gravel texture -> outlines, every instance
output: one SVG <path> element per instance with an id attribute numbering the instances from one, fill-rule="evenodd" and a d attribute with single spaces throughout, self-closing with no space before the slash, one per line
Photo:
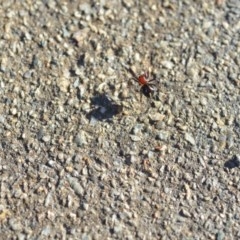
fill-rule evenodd
<path id="1" fill-rule="evenodd" d="M 240 54 L 240 0 L 213 1 L 173 0 L 159 1 L 155 0 L 77 1 L 17 1 L 3 0 L 0 4 L 0 139 L 0 219 L 1 239 L 130 239 L 240 239 Z M 130 67 L 138 76 L 148 69 L 157 82 L 157 92 L 150 98 L 141 95 L 139 84 L 131 80 Z"/>

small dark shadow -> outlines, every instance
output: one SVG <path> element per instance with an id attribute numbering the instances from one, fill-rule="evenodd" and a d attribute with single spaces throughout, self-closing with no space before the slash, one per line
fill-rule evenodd
<path id="1" fill-rule="evenodd" d="M 78 67 L 85 66 L 85 54 L 81 54 L 81 56 L 80 54 L 77 60 L 77 63 Z"/>
<path id="2" fill-rule="evenodd" d="M 236 156 L 231 157 L 233 158 L 231 159 L 226 162 L 225 161 L 224 167 L 229 168 L 227 169 L 231 169 L 235 168 L 240 167 L 240 159 L 239 157 L 235 155 Z"/>
<path id="3" fill-rule="evenodd" d="M 117 104 L 108 98 L 105 94 L 101 94 L 96 96 L 91 99 L 91 104 L 93 108 L 87 115 L 87 117 L 90 121 L 93 117 L 94 118 L 99 121 L 110 120 L 114 116 L 122 112 L 123 107 L 121 105 Z"/>

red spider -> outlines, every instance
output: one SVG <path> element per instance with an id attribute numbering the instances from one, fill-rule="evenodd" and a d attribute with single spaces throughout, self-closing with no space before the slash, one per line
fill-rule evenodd
<path id="1" fill-rule="evenodd" d="M 137 76 L 132 69 L 129 69 L 129 70 L 133 77 L 130 79 L 132 79 L 140 84 L 141 88 L 140 89 L 140 93 L 147 97 L 148 98 L 150 98 L 155 91 L 157 90 L 155 85 L 156 81 L 157 80 L 153 79 L 148 80 L 149 76 L 149 72 L 148 71 L 141 75 L 137 77 Z"/>

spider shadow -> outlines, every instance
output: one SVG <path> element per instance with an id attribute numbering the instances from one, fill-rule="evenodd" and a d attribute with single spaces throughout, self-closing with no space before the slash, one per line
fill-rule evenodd
<path id="1" fill-rule="evenodd" d="M 102 94 L 95 96 L 91 99 L 91 103 L 92 109 L 87 115 L 87 117 L 89 120 L 90 122 L 93 118 L 94 119 L 98 121 L 109 121 L 116 115 L 122 112 L 123 107 L 107 97 L 105 94 Z"/>
<path id="2" fill-rule="evenodd" d="M 240 161 L 239 157 L 237 157 L 236 155 L 234 156 L 229 160 L 225 162 L 224 167 L 229 169 L 238 168 L 240 167 Z"/>

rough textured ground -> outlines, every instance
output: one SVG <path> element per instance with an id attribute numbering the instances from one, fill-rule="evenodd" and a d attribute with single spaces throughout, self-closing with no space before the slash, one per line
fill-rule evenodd
<path id="1" fill-rule="evenodd" d="M 240 160 L 240 0 L 196 1 L 187 0 L 145 1 L 84 1 L 12 1 L 2 0 L 0 7 L 0 192 L 0 239 L 209 239 L 240 239 L 240 176 L 239 172 Z M 156 80 L 158 90 L 152 98 L 140 97 L 139 85 L 130 79 L 129 67 L 139 75 L 148 69 Z"/>

